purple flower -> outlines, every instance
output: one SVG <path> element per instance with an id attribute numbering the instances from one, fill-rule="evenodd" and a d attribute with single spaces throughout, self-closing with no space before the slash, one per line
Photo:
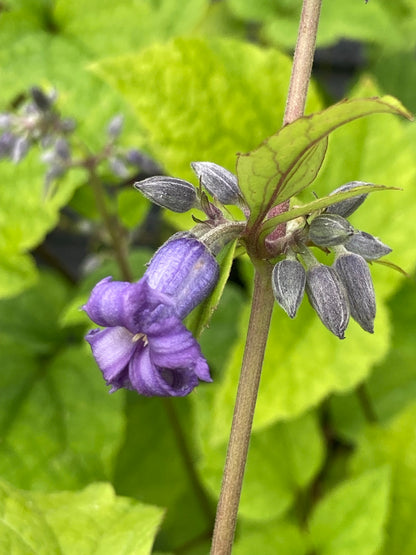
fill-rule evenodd
<path id="1" fill-rule="evenodd" d="M 94 357 L 103 374 L 107 384 L 112 386 L 110 393 L 122 387 L 135 390 L 144 396 L 184 396 L 191 392 L 200 380 L 211 381 L 208 365 L 196 340 L 183 324 L 181 320 L 211 292 L 218 278 L 218 265 L 214 257 L 200 241 L 190 236 L 175 236 L 158 250 L 152 259 L 142 279 L 135 283 L 112 281 L 111 277 L 104 278 L 94 288 L 84 309 L 93 321 L 105 329 L 92 329 L 85 338 L 91 346 Z"/>

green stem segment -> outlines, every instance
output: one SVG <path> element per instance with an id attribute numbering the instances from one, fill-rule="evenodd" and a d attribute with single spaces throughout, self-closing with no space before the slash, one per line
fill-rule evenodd
<path id="1" fill-rule="evenodd" d="M 251 312 L 244 355 L 227 454 L 210 555 L 229 555 L 232 549 L 242 485 L 261 373 L 272 313 L 274 301 L 271 285 L 271 266 L 264 262 L 254 261 L 256 268 Z M 321 5 L 321 0 L 304 0 L 288 95 L 283 124 L 288 124 L 303 115 L 311 72 Z M 256 244 L 257 238 L 252 237 L 246 242 Z"/>
<path id="2" fill-rule="evenodd" d="M 256 269 L 252 305 L 247 337 L 235 407 L 223 478 L 222 489 L 218 506 L 215 526 L 211 550 L 212 555 L 223 555 L 231 553 L 241 491 L 258 389 L 274 301 L 271 284 L 271 273 L 272 267 L 266 262 L 260 267 Z"/>

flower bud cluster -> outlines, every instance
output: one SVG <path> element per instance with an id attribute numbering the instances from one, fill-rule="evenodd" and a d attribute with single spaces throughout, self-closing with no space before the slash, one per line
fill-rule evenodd
<path id="1" fill-rule="evenodd" d="M 273 269 L 272 283 L 275 299 L 291 318 L 295 317 L 302 300 L 305 291 L 312 306 L 325 326 L 339 338 L 343 338 L 351 316 L 366 332 L 373 333 L 376 310 L 375 292 L 367 262 L 375 260 L 391 252 L 391 249 L 377 238 L 365 232 L 357 230 L 346 220 L 364 201 L 368 194 L 357 194 L 357 196 L 333 204 L 310 220 L 297 238 L 295 245 L 288 249 L 285 259 L 278 262 Z M 311 247 L 318 247 L 326 252 L 333 251 L 335 255 L 333 264 L 328 266 L 319 262 L 312 253 Z M 333 194 L 369 184 L 355 181 L 345 184 L 331 193 Z"/>

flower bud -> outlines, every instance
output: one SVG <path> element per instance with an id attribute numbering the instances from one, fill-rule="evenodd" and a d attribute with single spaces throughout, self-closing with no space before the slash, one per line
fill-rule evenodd
<path id="1" fill-rule="evenodd" d="M 156 175 L 162 173 L 163 171 L 161 168 L 151 157 L 137 149 L 131 147 L 126 153 L 125 160 L 130 164 L 137 167 L 144 173 L 148 175 Z"/>
<path id="2" fill-rule="evenodd" d="M 383 243 L 377 238 L 370 234 L 365 232 L 356 230 L 352 236 L 344 244 L 345 248 L 349 251 L 362 256 L 367 261 L 375 260 L 390 253 L 392 249 Z"/>
<path id="3" fill-rule="evenodd" d="M 273 269 L 272 276 L 272 286 L 274 295 L 277 302 L 286 312 L 290 318 L 294 318 L 303 298 L 305 288 L 306 274 L 304 267 L 298 260 L 292 259 L 284 259 L 276 264 Z"/>
<path id="4" fill-rule="evenodd" d="M 357 194 L 357 196 L 344 200 L 329 206 L 326 209 L 326 213 L 337 214 L 346 218 L 354 212 L 364 201 L 368 195 L 368 193 L 362 194 Z M 370 184 L 366 182 L 357 181 L 353 181 L 345 184 L 339 187 L 330 193 L 330 196 L 341 192 L 345 192 L 357 187 L 363 186 L 370 185 Z"/>
<path id="5" fill-rule="evenodd" d="M 38 87 L 33 87 L 29 90 L 36 108 L 42 112 L 46 112 L 51 108 L 54 98 L 51 98 L 47 95 Z"/>
<path id="6" fill-rule="evenodd" d="M 331 214 L 321 214 L 313 219 L 309 227 L 309 238 L 315 245 L 327 247 L 342 244 L 353 234 L 354 229 L 346 219 L 337 214 Z"/>
<path id="7" fill-rule="evenodd" d="M 16 141 L 13 146 L 11 155 L 12 161 L 16 164 L 23 160 L 28 152 L 30 145 L 29 140 L 25 137 L 19 137 Z"/>
<path id="8" fill-rule="evenodd" d="M 110 121 L 107 128 L 107 133 L 111 139 L 116 139 L 121 133 L 123 128 L 124 120 L 124 116 L 121 114 L 117 114 L 119 115 L 114 116 Z"/>
<path id="9" fill-rule="evenodd" d="M 192 184 L 184 180 L 176 178 L 164 176 L 156 176 L 134 183 L 134 187 L 142 193 L 147 198 L 158 205 L 178 213 L 186 212 L 196 205 L 196 189 Z"/>
<path id="10" fill-rule="evenodd" d="M 310 303 L 317 313 L 323 324 L 340 339 L 344 339 L 344 334 L 348 324 L 350 315 L 349 307 L 345 290 L 334 268 L 319 264 L 312 267 L 307 271 L 306 280 L 306 290 Z"/>
<path id="11" fill-rule="evenodd" d="M 349 254 L 341 254 L 335 261 L 333 266 L 340 279 L 343 284 L 347 294 L 351 315 L 364 330 L 370 333 L 374 333 L 374 322 L 376 311 L 376 307 L 375 294 L 370 272 L 367 264 L 363 257 L 357 254 L 351 253 Z"/>
<path id="12" fill-rule="evenodd" d="M 114 156 L 109 159 L 109 165 L 111 169 L 111 170 L 115 176 L 122 179 L 126 179 L 129 177 L 130 173 L 126 165 L 123 160 L 119 157 Z"/>
<path id="13" fill-rule="evenodd" d="M 211 162 L 192 162 L 191 166 L 200 181 L 202 186 L 215 198 L 225 205 L 230 204 L 239 204 L 241 201 L 241 192 L 238 185 L 237 177 L 232 173 L 221 166 Z"/>

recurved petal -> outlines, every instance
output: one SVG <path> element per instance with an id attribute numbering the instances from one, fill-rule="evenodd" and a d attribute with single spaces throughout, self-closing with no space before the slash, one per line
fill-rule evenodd
<path id="1" fill-rule="evenodd" d="M 137 350 L 131 360 L 129 367 L 129 379 L 132 386 L 137 392 L 145 396 L 184 396 L 190 393 L 198 384 L 198 379 L 194 372 L 187 368 L 163 368 L 157 367 L 151 357 L 150 349 L 146 347 Z"/>
<path id="2" fill-rule="evenodd" d="M 127 370 L 129 362 L 136 348 L 132 334 L 124 328 L 120 327 L 113 327 L 102 330 L 96 329 L 91 330 L 85 338 L 91 346 L 93 355 L 102 373 L 107 384 L 112 386 L 111 393 L 122 387 L 129 387 L 128 376 Z"/>

